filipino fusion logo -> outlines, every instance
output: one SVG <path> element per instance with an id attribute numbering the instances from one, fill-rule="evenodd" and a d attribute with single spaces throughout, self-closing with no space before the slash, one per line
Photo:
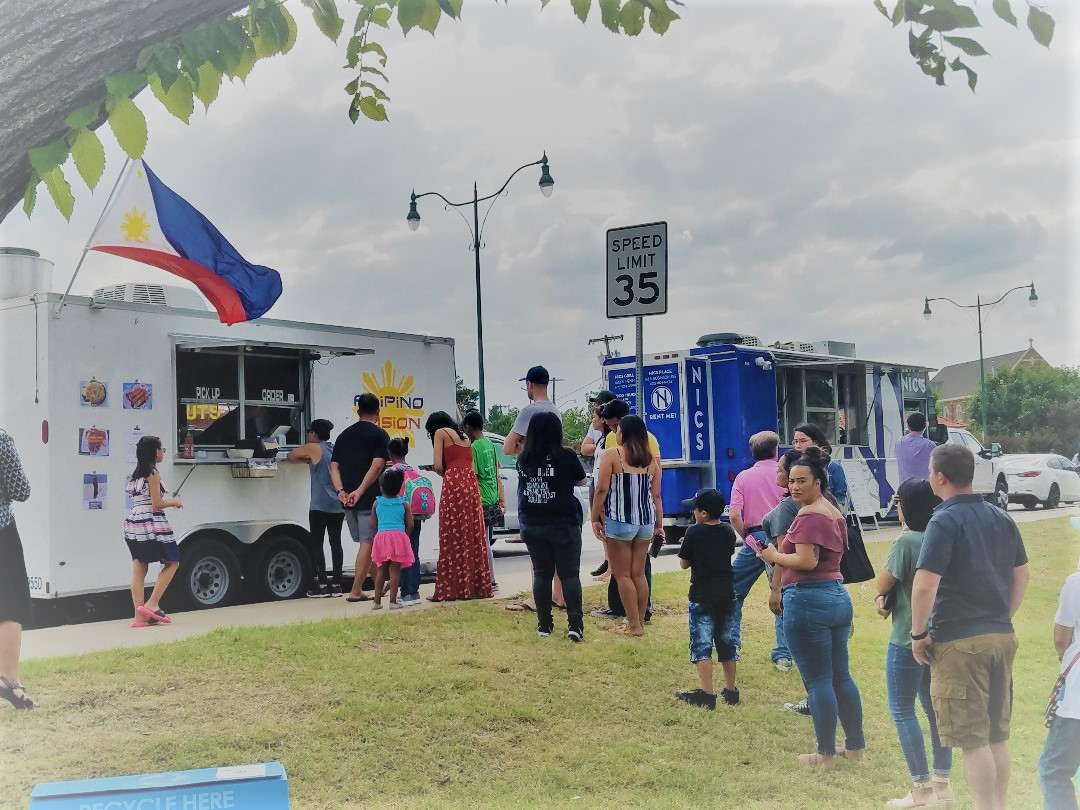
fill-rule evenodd
<path id="1" fill-rule="evenodd" d="M 379 425 L 393 437 L 409 438 L 410 444 L 415 444 L 415 432 L 421 430 L 425 402 L 423 397 L 415 394 L 415 381 L 412 375 L 399 376 L 392 362 L 388 360 L 383 366 L 380 379 L 370 372 L 364 372 L 362 379 L 365 392 L 373 394 L 378 398 L 380 405 Z M 358 394 L 354 399 L 354 411 L 358 410 Z"/>

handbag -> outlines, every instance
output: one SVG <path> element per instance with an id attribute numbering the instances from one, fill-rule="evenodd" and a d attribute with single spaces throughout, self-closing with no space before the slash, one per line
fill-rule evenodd
<path id="1" fill-rule="evenodd" d="M 501 506 L 498 503 L 483 507 L 485 526 L 492 528 L 501 528 L 505 527 L 505 515 Z"/>
<path id="2" fill-rule="evenodd" d="M 1045 712 L 1045 724 L 1048 729 L 1051 726 L 1057 715 L 1057 711 L 1066 680 L 1071 670 L 1080 658 L 1080 650 L 1074 656 L 1067 667 L 1061 672 L 1050 694 Z"/>
<path id="3" fill-rule="evenodd" d="M 869 581 L 875 579 L 875 571 L 866 551 L 858 518 L 850 515 L 846 517 L 847 529 L 847 546 L 841 559 L 840 566 L 844 584 L 854 584 Z"/>

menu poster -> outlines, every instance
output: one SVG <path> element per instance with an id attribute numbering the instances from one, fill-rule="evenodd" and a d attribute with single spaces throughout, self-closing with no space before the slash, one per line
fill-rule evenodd
<path id="1" fill-rule="evenodd" d="M 153 410 L 153 385 L 136 381 L 122 383 L 122 397 L 123 409 Z"/>
<path id="2" fill-rule="evenodd" d="M 145 433 L 142 429 L 137 426 L 127 433 L 126 448 L 126 460 L 130 463 L 137 463 L 137 445 L 139 441 Z"/>
<path id="3" fill-rule="evenodd" d="M 80 382 L 80 405 L 87 407 L 106 407 L 108 403 L 108 387 L 107 383 L 101 382 L 92 377 L 90 380 Z"/>
<path id="4" fill-rule="evenodd" d="M 79 455 L 102 457 L 110 456 L 109 448 L 110 444 L 110 430 L 93 427 L 79 429 Z"/>
<path id="5" fill-rule="evenodd" d="M 83 509 L 87 511 L 96 511 L 105 510 L 107 503 L 108 476 L 104 473 L 93 472 L 83 475 L 82 497 Z"/>

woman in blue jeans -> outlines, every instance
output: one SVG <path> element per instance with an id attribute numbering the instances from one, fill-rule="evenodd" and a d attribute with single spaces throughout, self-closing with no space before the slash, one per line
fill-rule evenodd
<path id="1" fill-rule="evenodd" d="M 892 632 L 886 658 L 886 681 L 889 707 L 914 787 L 905 797 L 889 801 L 887 807 L 912 808 L 955 803 L 949 782 L 953 752 L 940 743 L 930 692 L 930 668 L 920 665 L 911 654 L 911 592 L 925 529 L 936 506 L 941 503 L 926 480 L 913 479 L 903 483 L 898 490 L 899 514 L 906 529 L 897 540 L 876 580 L 878 614 L 892 617 Z M 916 698 L 921 703 L 928 720 L 933 754 L 933 774 L 928 763 L 923 732 L 916 713 Z M 893 593 L 892 605 L 886 609 L 886 593 Z"/>
<path id="2" fill-rule="evenodd" d="M 808 701 L 817 741 L 817 753 L 795 755 L 800 762 L 812 767 L 833 767 L 836 755 L 862 761 L 865 746 L 861 695 L 849 671 L 848 642 L 854 610 L 840 571 L 840 561 L 846 546 L 846 522 L 840 511 L 822 494 L 828 489 L 828 455 L 811 446 L 789 468 L 789 491 L 801 508 L 779 547 L 766 546 L 760 554 L 765 562 L 781 568 L 782 612 L 785 635 L 796 665 L 808 689 Z M 836 744 L 836 728 L 838 718 L 846 735 L 846 746 L 838 751 Z"/>

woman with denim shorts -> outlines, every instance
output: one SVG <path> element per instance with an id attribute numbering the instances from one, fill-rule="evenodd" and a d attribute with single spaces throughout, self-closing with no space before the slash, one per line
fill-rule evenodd
<path id="1" fill-rule="evenodd" d="M 626 611 L 626 623 L 623 630 L 627 635 L 644 636 L 644 619 L 649 597 L 649 588 L 645 575 L 645 562 L 650 542 L 656 534 L 663 535 L 660 493 L 661 472 L 659 460 L 650 449 L 648 432 L 643 421 L 638 416 L 625 416 L 618 425 L 619 445 L 605 451 L 597 477 L 592 510 L 592 523 L 595 536 L 605 542 L 611 573 L 618 586 L 620 597 Z"/>
<path id="2" fill-rule="evenodd" d="M 782 606 L 785 637 L 808 691 L 808 700 L 817 742 L 817 753 L 796 755 L 799 761 L 813 767 L 831 767 L 837 755 L 862 761 L 864 746 L 861 696 L 848 668 L 848 642 L 854 609 L 840 572 L 840 562 L 846 546 L 846 523 L 843 514 L 822 494 L 828 489 L 827 456 L 812 446 L 791 464 L 789 471 L 789 491 L 801 510 L 785 535 L 780 550 L 770 545 L 760 552 L 764 562 L 781 567 Z M 846 748 L 838 750 L 836 746 L 836 727 L 838 717 L 846 736 Z"/>

